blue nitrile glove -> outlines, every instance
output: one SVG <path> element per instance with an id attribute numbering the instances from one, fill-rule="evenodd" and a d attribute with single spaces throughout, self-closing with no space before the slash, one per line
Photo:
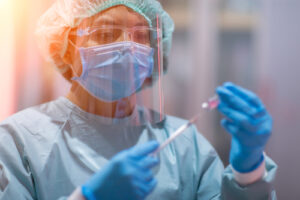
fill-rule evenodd
<path id="1" fill-rule="evenodd" d="M 83 196 L 88 200 L 97 200 L 95 199 L 104 200 L 141 200 L 146 198 L 153 190 L 156 186 L 157 182 L 152 173 L 151 168 L 157 165 L 159 161 L 157 157 L 150 156 L 148 155 L 158 148 L 159 144 L 155 140 L 147 143 L 146 144 L 135 146 L 127 150 L 122 151 L 112 158 L 110 162 L 101 170 L 98 172 L 86 183 L 81 188 Z"/>
<path id="2" fill-rule="evenodd" d="M 230 163 L 235 170 L 242 173 L 250 172 L 256 169 L 264 161 L 263 152 L 266 144 L 271 134 L 272 128 L 272 119 L 259 98 L 255 94 L 232 83 L 225 83 L 224 85 L 217 88 L 216 91 L 220 99 L 220 103 L 217 109 L 227 117 L 221 121 L 222 125 L 232 136 L 230 155 Z"/>

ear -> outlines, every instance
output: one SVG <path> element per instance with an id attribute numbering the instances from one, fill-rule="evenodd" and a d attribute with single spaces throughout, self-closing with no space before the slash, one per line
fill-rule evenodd
<path id="1" fill-rule="evenodd" d="M 64 55 L 62 59 L 64 63 L 69 65 L 71 69 L 72 75 L 72 77 L 76 75 L 76 76 L 80 76 L 82 72 L 82 68 L 80 56 L 78 56 L 78 52 L 79 53 L 75 46 L 73 41 L 69 39 L 67 42 L 68 42 L 67 48 Z"/>
<path id="2" fill-rule="evenodd" d="M 73 64 L 74 50 L 75 50 L 73 46 L 72 46 L 69 41 L 68 39 L 68 43 L 66 51 L 62 59 L 63 59 L 63 61 L 67 64 L 71 65 Z"/>

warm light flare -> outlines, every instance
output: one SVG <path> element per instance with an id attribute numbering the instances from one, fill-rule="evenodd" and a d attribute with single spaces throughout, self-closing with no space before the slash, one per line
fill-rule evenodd
<path id="1" fill-rule="evenodd" d="M 12 8 L 11 4 L 9 0 L 0 0 L 0 20 L 0 36 L 0 58 L 1 62 L 0 67 L 0 95 L 1 93 L 0 100 L 0 121 L 7 117 L 13 113 L 15 108 L 15 70 L 14 57 L 15 53 L 14 46 L 14 38 L 13 23 Z"/>
<path id="2" fill-rule="evenodd" d="M 3 6 L 8 5 L 9 0 L 0 0 L 0 6 Z"/>

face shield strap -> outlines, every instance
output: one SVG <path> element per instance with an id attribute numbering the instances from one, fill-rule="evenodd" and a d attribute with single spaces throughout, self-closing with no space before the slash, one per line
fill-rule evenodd
<path id="1" fill-rule="evenodd" d="M 73 72 L 75 75 L 75 77 L 72 77 L 71 80 L 75 80 L 80 77 L 77 73 L 73 65 L 73 63 L 69 65 L 71 66 Z M 74 44 L 72 40 L 68 39 L 68 43 L 69 43 L 73 46 L 75 50 L 78 50 L 78 47 Z M 83 68 L 82 70 L 84 70 Z"/>
<path id="2" fill-rule="evenodd" d="M 160 121 L 164 120 L 163 119 L 162 112 L 163 114 L 163 100 L 164 102 L 163 93 L 162 82 L 161 77 L 162 75 L 161 70 L 163 70 L 161 64 L 161 60 L 160 43 L 161 45 L 160 37 L 157 37 L 157 50 L 158 58 L 157 56 L 158 62 L 158 76 L 159 94 L 159 105 Z M 161 34 L 160 33 L 159 26 L 160 28 L 160 22 L 158 14 L 157 13 L 156 19 L 157 35 Z"/>

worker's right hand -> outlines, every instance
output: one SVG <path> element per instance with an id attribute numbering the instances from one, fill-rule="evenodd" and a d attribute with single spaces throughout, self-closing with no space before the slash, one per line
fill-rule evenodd
<path id="1" fill-rule="evenodd" d="M 104 200 L 141 200 L 146 198 L 153 190 L 156 186 L 157 182 L 152 173 L 151 168 L 157 165 L 159 162 L 158 158 L 153 156 L 148 156 L 158 148 L 159 144 L 155 140 L 147 143 L 146 144 L 135 146 L 127 150 L 122 151 L 112 158 L 112 159 L 103 169 L 98 172 L 88 181 L 81 187 L 83 196 L 88 200 L 97 200 L 95 199 Z"/>

